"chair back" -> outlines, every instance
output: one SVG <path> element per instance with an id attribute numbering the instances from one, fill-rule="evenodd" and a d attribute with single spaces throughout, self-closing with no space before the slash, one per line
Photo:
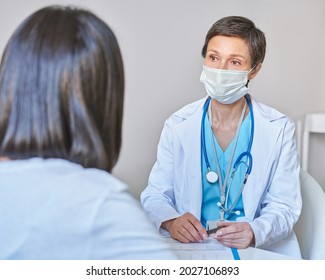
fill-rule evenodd
<path id="1" fill-rule="evenodd" d="M 300 123 L 298 126 L 298 133 L 302 133 L 302 139 L 298 137 L 298 151 L 300 148 L 301 156 L 301 162 L 302 168 L 308 172 L 308 167 L 309 147 L 309 143 L 310 133 L 325 133 L 325 113 L 307 113 L 304 118 L 303 127 L 299 127 Z M 303 143 L 299 144 L 299 140 Z"/>
<path id="2" fill-rule="evenodd" d="M 301 169 L 300 174 L 302 201 L 302 210 L 301 215 L 297 223 L 294 227 L 294 230 L 297 236 L 303 258 L 312 260 L 317 259 L 325 260 L 325 193 L 321 187 L 313 177 L 303 169 Z"/>

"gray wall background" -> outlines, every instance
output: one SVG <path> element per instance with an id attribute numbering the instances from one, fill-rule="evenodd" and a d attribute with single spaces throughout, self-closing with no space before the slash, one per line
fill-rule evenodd
<path id="1" fill-rule="evenodd" d="M 301 118 L 308 112 L 325 112 L 325 1 L 321 0 L 166 0 L 78 0 L 62 1 L 38 0 L 29 1 L 15 0 L 7 1 L 1 0 L 0 19 L 0 50 L 2 51 L 8 39 L 17 25 L 31 13 L 44 6 L 55 4 L 68 4 L 89 9 L 107 22 L 114 31 L 120 44 L 124 60 L 126 80 L 125 105 L 123 144 L 119 161 L 113 171 L 116 176 L 128 184 L 133 195 L 137 197 L 146 185 L 149 173 L 156 157 L 156 149 L 164 121 L 171 113 L 188 103 L 206 95 L 199 81 L 202 65 L 201 48 L 207 31 L 214 22 L 221 17 L 231 15 L 240 15 L 248 17 L 254 21 L 259 28 L 265 32 L 267 40 L 267 54 L 261 71 L 250 85 L 250 92 L 258 100 L 275 107 L 296 121 Z M 325 187 L 325 135 L 311 135 L 310 173 Z"/>

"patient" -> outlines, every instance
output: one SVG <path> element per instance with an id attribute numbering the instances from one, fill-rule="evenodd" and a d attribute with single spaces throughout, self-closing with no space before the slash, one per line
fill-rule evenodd
<path id="1" fill-rule="evenodd" d="M 0 202 L 0 259 L 170 259 L 175 258 L 147 219 L 137 202 L 128 194 L 126 185 L 113 177 L 110 173 L 118 159 L 121 143 L 121 132 L 123 109 L 124 83 L 123 65 L 119 47 L 113 32 L 106 24 L 91 12 L 75 8 L 54 6 L 44 8 L 32 14 L 19 26 L 10 39 L 3 54 L 0 69 Z"/>

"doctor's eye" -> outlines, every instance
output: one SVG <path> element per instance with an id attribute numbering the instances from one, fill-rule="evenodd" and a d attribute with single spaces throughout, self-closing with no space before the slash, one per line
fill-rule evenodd
<path id="1" fill-rule="evenodd" d="M 212 62 L 217 61 L 219 60 L 219 57 L 215 55 L 212 55 L 212 54 L 208 56 L 209 58 L 209 60 L 214 61 Z"/>
<path id="2" fill-rule="evenodd" d="M 241 64 L 242 64 L 240 60 L 231 60 L 230 63 L 232 66 L 241 66 Z"/>

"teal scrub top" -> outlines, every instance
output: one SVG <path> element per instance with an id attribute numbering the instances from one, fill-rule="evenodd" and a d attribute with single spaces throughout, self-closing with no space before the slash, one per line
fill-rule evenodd
<path id="1" fill-rule="evenodd" d="M 220 209 L 217 203 L 220 202 L 220 190 L 219 179 L 217 182 L 213 183 L 208 182 L 206 178 L 207 169 L 207 165 L 204 158 L 203 152 L 201 151 L 202 190 L 201 222 L 205 228 L 208 220 L 216 221 L 220 219 Z M 228 178 L 228 182 L 226 186 L 226 194 L 227 194 L 229 182 L 233 168 L 232 168 L 236 160 L 241 153 L 247 151 L 250 135 L 250 112 L 244 120 L 241 126 L 239 133 L 238 140 L 232 164 Z M 235 140 L 234 138 L 224 152 L 213 134 L 213 139 L 215 143 L 220 170 L 223 181 L 225 180 L 227 170 L 227 166 L 230 159 Z M 224 207 L 230 207 L 236 198 L 245 178 L 246 169 L 246 164 L 242 163 L 239 166 L 234 176 L 228 199 L 228 204 Z M 208 117 L 207 115 L 204 122 L 205 128 L 205 140 L 208 159 L 212 170 L 217 172 L 217 168 L 215 160 L 214 149 L 212 142 L 212 131 Z M 238 217 L 245 216 L 242 195 L 241 193 L 239 199 L 232 212 L 239 210 L 240 211 L 240 215 L 225 212 L 224 220 L 235 221 Z M 245 157 L 243 159 L 247 164 L 247 158 Z"/>

